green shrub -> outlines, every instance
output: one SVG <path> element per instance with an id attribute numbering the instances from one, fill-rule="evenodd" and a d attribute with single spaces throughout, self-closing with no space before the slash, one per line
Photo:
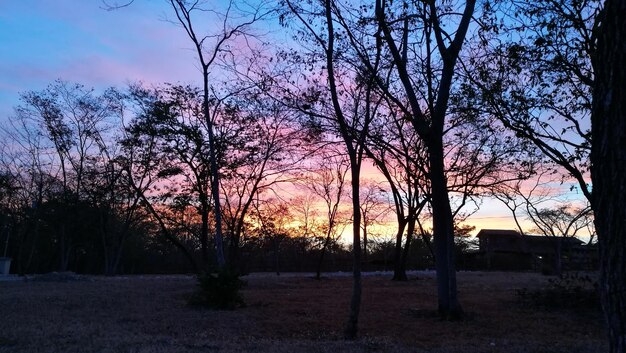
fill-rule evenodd
<path id="1" fill-rule="evenodd" d="M 203 273 L 197 276 L 198 283 L 196 291 L 192 295 L 189 300 L 189 305 L 207 307 L 213 309 L 226 309 L 231 310 L 245 305 L 240 290 L 245 285 L 245 281 L 241 280 L 239 274 L 231 270 L 224 269 L 214 273 Z"/>

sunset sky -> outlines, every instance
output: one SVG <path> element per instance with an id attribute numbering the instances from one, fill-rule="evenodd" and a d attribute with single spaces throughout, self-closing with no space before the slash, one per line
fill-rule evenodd
<path id="1" fill-rule="evenodd" d="M 183 30 L 165 20 L 174 16 L 165 1 L 149 0 L 136 0 L 131 6 L 112 11 L 105 11 L 101 0 L 17 0 L 0 2 L 0 122 L 6 122 L 11 115 L 13 107 L 19 103 L 19 93 L 30 90 L 40 90 L 57 78 L 100 89 L 112 86 L 122 87 L 127 83 L 140 80 L 146 83 L 178 82 L 200 84 L 200 78 L 191 46 Z M 487 200 L 468 223 L 479 228 L 504 228 L 511 229 L 515 226 L 507 209 L 498 202 Z M 583 199 L 572 190 L 569 195 L 574 199 Z M 211 31 L 211 24 L 201 24 L 202 29 Z M 368 169 L 365 176 L 376 177 L 375 173 Z M 569 185 L 562 185 L 565 191 Z"/>

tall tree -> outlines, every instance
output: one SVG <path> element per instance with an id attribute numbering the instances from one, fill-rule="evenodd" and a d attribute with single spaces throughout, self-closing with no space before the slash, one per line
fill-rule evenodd
<path id="1" fill-rule="evenodd" d="M 15 119 L 23 123 L 14 126 L 26 129 L 20 135 L 30 138 L 30 134 L 36 132 L 46 141 L 37 153 L 47 154 L 50 160 L 48 166 L 42 171 L 58 181 L 59 188 L 48 189 L 49 199 L 40 201 L 47 201 L 49 214 L 49 226 L 53 227 L 58 252 L 59 270 L 66 271 L 76 257 L 78 247 L 90 246 L 84 237 L 92 233 L 85 228 L 92 225 L 88 221 L 90 211 L 86 205 L 96 186 L 92 182 L 104 175 L 101 171 L 109 165 L 110 157 L 108 145 L 113 142 L 107 136 L 112 123 L 114 100 L 114 95 L 98 95 L 92 90 L 80 85 L 57 80 L 42 91 L 33 91 L 25 93 L 21 97 L 23 104 L 15 108 Z M 36 162 L 41 156 L 32 156 Z"/>
<path id="2" fill-rule="evenodd" d="M 591 60 L 596 48 L 594 30 L 597 26 L 597 15 L 601 7 L 601 0 L 569 0 L 563 1 L 541 0 L 530 2 L 505 1 L 493 4 L 489 2 L 481 23 L 481 33 L 477 42 L 472 43 L 475 55 L 464 63 L 468 76 L 481 99 L 474 104 L 477 108 L 492 114 L 519 137 L 534 145 L 553 165 L 562 175 L 564 180 L 577 188 L 591 202 L 591 189 L 589 185 L 589 156 L 591 149 L 591 133 L 590 129 L 591 97 L 595 67 Z"/>
<path id="3" fill-rule="evenodd" d="M 406 273 L 406 264 L 417 219 L 427 203 L 425 185 L 427 166 L 423 145 L 409 122 L 405 119 L 397 116 L 397 112 L 390 108 L 386 116 L 375 120 L 365 150 L 367 155 L 382 174 L 389 185 L 394 206 L 397 226 L 396 231 L 394 253 L 394 269 L 393 280 L 404 281 L 408 279 Z M 406 232 L 406 239 L 403 246 L 403 237 Z"/>
<path id="4" fill-rule="evenodd" d="M 457 61 L 474 12 L 475 0 L 467 0 L 460 10 L 460 17 L 453 29 L 444 19 L 448 14 L 445 6 L 438 7 L 434 1 L 398 4 L 399 8 L 394 8 L 392 4 L 384 0 L 377 0 L 375 13 L 381 36 L 391 56 L 394 69 L 406 99 L 406 104 L 394 98 L 394 100 L 406 118 L 410 120 L 417 133 L 426 145 L 428 156 L 431 197 L 438 283 L 438 309 L 441 315 L 449 319 L 462 318 L 463 312 L 458 300 L 454 254 L 454 221 L 448 194 L 448 184 L 445 173 L 444 135 L 450 97 Z M 418 81 L 412 79 L 410 65 L 418 63 L 410 62 L 408 57 L 410 26 L 417 24 L 412 21 L 419 21 L 423 39 L 424 53 L 426 91 L 422 91 Z M 384 91 L 389 92 L 388 87 L 380 86 Z M 433 40 L 435 47 L 430 48 Z M 419 98 L 425 96 L 425 102 Z M 458 13 L 454 9 L 449 12 Z"/>
<path id="5" fill-rule="evenodd" d="M 626 353 L 626 260 L 626 228 L 623 223 L 626 218 L 626 146 L 624 135 L 626 128 L 626 66 L 626 0 L 607 0 L 598 18 L 599 25 L 596 33 L 597 43 L 597 50 L 593 59 L 595 74 L 593 89 L 591 173 L 593 184 L 592 208 L 594 212 L 601 258 L 601 272 L 600 287 L 604 312 L 607 323 L 609 340 L 609 352 L 614 353 Z"/>
<path id="6" fill-rule="evenodd" d="M 44 153 L 46 146 L 44 135 L 40 133 L 38 128 L 25 119 L 12 119 L 7 126 L 3 126 L 1 130 L 3 144 L 1 148 L 1 157 L 2 169 L 17 188 L 16 202 L 15 208 L 20 218 L 19 224 L 13 229 L 13 243 L 17 249 L 13 256 L 13 266 L 16 272 L 22 274 L 27 273 L 32 268 L 41 239 L 39 231 L 40 206 L 53 178 L 48 172 L 48 168 L 52 163 L 49 153 Z"/>
<path id="7" fill-rule="evenodd" d="M 254 202 L 268 195 L 282 184 L 295 180 L 302 161 L 309 154 L 302 141 L 304 140 L 302 132 L 296 125 L 294 115 L 281 104 L 268 97 L 268 91 L 249 89 L 234 96 L 229 102 L 228 119 L 222 119 L 224 126 L 217 130 L 219 145 L 224 147 L 222 153 L 224 162 L 222 184 L 223 210 L 229 241 L 229 253 L 228 261 L 233 268 L 237 268 L 239 260 L 239 248 L 248 216 Z M 228 134 L 222 133 L 228 129 L 227 124 L 236 126 L 237 134 Z"/>
<path id="8" fill-rule="evenodd" d="M 326 84 L 322 86 L 317 78 L 318 85 L 311 90 L 314 95 L 306 94 L 307 101 L 306 106 L 313 109 L 307 109 L 310 116 L 330 122 L 332 127 L 331 132 L 339 137 L 345 148 L 350 162 L 350 173 L 352 208 L 352 222 L 353 285 L 349 314 L 344 333 L 347 339 L 355 339 L 358 329 L 358 321 L 361 304 L 361 235 L 360 188 L 361 168 L 364 155 L 364 145 L 371 122 L 380 105 L 380 98 L 374 92 L 374 81 L 364 73 L 361 66 L 346 59 L 343 55 L 344 44 L 337 39 L 341 37 L 341 27 L 337 27 L 338 19 L 342 17 L 343 5 L 335 1 L 327 0 L 312 8 L 287 0 L 286 2 L 290 15 L 295 16 L 302 28 L 300 32 L 313 46 L 312 61 L 303 63 L 309 67 L 314 67 L 319 70 Z M 371 53 L 374 58 L 373 71 L 377 70 L 380 63 L 380 50 L 375 50 Z"/>
<path id="9" fill-rule="evenodd" d="M 210 167 L 207 138 L 207 129 L 206 122 L 202 115 L 203 105 L 202 97 L 198 89 L 187 86 L 170 85 L 149 89 L 136 85 L 131 88 L 130 95 L 136 102 L 143 101 L 145 112 L 136 116 L 129 126 L 128 132 L 136 139 L 155 139 L 156 145 L 135 146 L 141 148 L 150 146 L 158 148 L 163 157 L 153 159 L 162 168 L 155 176 L 168 184 L 162 184 L 160 188 L 168 192 L 158 194 L 162 197 L 159 201 L 163 204 L 169 194 L 178 208 L 189 206 L 195 208 L 200 218 L 200 228 L 198 236 L 202 266 L 207 269 L 209 265 L 209 218 L 211 214 Z M 126 139 L 127 147 L 131 146 L 132 139 Z"/>
<path id="10" fill-rule="evenodd" d="M 238 38 L 244 38 L 250 36 L 250 27 L 269 13 L 261 8 L 257 8 L 241 17 L 232 13 L 236 10 L 232 1 L 229 2 L 224 13 L 220 13 L 214 9 L 206 9 L 200 1 L 170 0 L 169 2 L 179 23 L 183 28 L 193 44 L 202 73 L 203 112 L 208 134 L 210 171 L 211 171 L 211 192 L 213 199 L 213 210 L 215 225 L 215 240 L 218 266 L 223 267 L 225 262 L 223 243 L 222 215 L 220 193 L 219 169 L 217 157 L 214 127 L 214 121 L 211 113 L 210 100 L 210 93 L 211 89 L 210 78 L 211 70 L 224 52 L 228 50 L 228 43 Z M 207 35 L 197 34 L 192 17 L 197 13 L 204 14 L 211 13 L 216 15 L 217 20 L 221 20 L 221 27 L 219 33 Z M 238 23 L 232 23 L 234 18 L 243 19 Z"/>
<path id="11" fill-rule="evenodd" d="M 135 85 L 130 90 L 128 97 L 129 108 L 135 115 L 125 128 L 125 134 L 120 143 L 124 154 L 117 161 L 123 169 L 125 182 L 131 187 L 135 195 L 141 200 L 140 205 L 145 208 L 150 220 L 158 226 L 160 236 L 180 250 L 195 271 L 200 271 L 202 266 L 198 264 L 193 254 L 193 250 L 186 245 L 175 231 L 185 221 L 172 216 L 173 210 L 184 208 L 192 203 L 189 193 L 194 187 L 193 181 L 203 181 L 202 173 L 198 173 L 198 178 L 194 180 L 192 171 L 188 177 L 183 177 L 175 183 L 171 183 L 170 179 L 190 170 L 200 172 L 202 168 L 209 168 L 206 164 L 197 163 L 198 149 L 204 147 L 202 143 L 191 148 L 198 139 L 192 141 L 186 140 L 177 134 L 185 122 L 178 122 L 174 125 L 163 126 L 163 121 L 171 121 L 176 118 L 163 114 L 171 111 L 162 100 L 158 93 Z M 178 143 L 185 145 L 190 148 L 185 150 L 186 155 L 182 158 L 176 154 L 181 148 L 177 149 Z M 190 127 L 184 136 L 189 137 L 191 131 L 199 132 Z M 206 218 L 201 216 L 202 221 L 208 220 L 208 213 Z M 207 187 L 203 182 L 200 187 Z M 202 211 L 204 206 L 197 207 Z M 186 164 L 189 169 L 183 169 Z"/>

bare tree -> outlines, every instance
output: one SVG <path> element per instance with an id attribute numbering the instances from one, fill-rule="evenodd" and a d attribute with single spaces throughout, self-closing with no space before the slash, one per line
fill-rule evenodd
<path id="1" fill-rule="evenodd" d="M 406 98 L 406 103 L 397 99 L 395 95 L 379 80 L 380 86 L 396 104 L 406 118 L 410 120 L 416 132 L 424 142 L 428 153 L 430 191 L 433 216 L 433 228 L 436 253 L 436 264 L 438 280 L 438 305 L 440 314 L 449 319 L 459 319 L 463 312 L 457 298 L 456 275 L 454 260 L 454 222 L 448 194 L 448 185 L 445 173 L 444 128 L 448 113 L 448 107 L 457 61 L 474 12 L 475 0 L 468 0 L 460 9 L 447 13 L 444 7 L 439 8 L 434 2 L 428 2 L 412 4 L 397 4 L 403 8 L 393 8 L 391 4 L 383 0 L 377 0 L 375 13 L 381 36 L 391 56 L 396 76 Z M 417 35 L 423 38 L 424 57 L 423 57 L 426 85 L 423 89 L 412 77 L 409 67 L 408 40 L 412 31 L 409 23 L 418 19 L 423 30 Z M 445 22 L 444 17 L 461 13 L 455 27 L 449 29 L 450 23 Z M 419 56 L 412 59 L 419 60 Z M 435 46 L 431 48 L 433 41 Z"/>
<path id="2" fill-rule="evenodd" d="M 577 207 L 566 203 L 550 208 L 543 208 L 539 209 L 532 205 L 529 211 L 528 216 L 540 232 L 545 235 L 553 237 L 576 237 L 581 230 L 588 229 L 588 225 L 591 221 L 591 207 Z"/>
<path id="3" fill-rule="evenodd" d="M 491 196 L 502 202 L 510 211 L 519 232 L 523 235 L 529 232 L 536 232 L 549 238 L 554 250 L 554 269 L 556 274 L 560 276 L 562 272 L 561 254 L 563 242 L 562 238 L 575 237 L 581 232 L 589 232 L 591 244 L 594 231 L 591 228 L 593 214 L 589 205 L 582 206 L 576 205 L 564 194 L 562 189 L 554 185 L 560 185 L 561 175 L 552 171 L 550 167 L 543 165 L 535 166 L 536 174 L 530 179 L 524 179 L 503 183 L 491 190 Z M 523 217 L 527 219 L 533 224 L 534 229 L 526 229 L 521 222 Z"/>
<path id="4" fill-rule="evenodd" d="M 391 205 L 389 200 L 387 197 L 387 192 L 380 183 L 373 180 L 365 180 L 361 186 L 361 202 L 362 226 L 363 248 L 363 257 L 362 257 L 364 264 L 367 264 L 368 258 L 368 246 L 371 227 L 383 221 L 385 217 L 391 210 Z"/>
<path id="5" fill-rule="evenodd" d="M 574 183 L 587 200 L 591 201 L 591 189 L 589 185 L 589 158 L 591 147 L 590 115 L 591 111 L 591 94 L 596 68 L 592 61 L 596 48 L 594 31 L 598 24 L 598 13 L 602 6 L 599 0 L 563 1 L 542 0 L 530 2 L 504 2 L 490 9 L 482 19 L 480 42 L 473 43 L 476 55 L 465 63 L 475 91 L 480 92 L 481 103 L 476 102 L 476 106 L 492 114 L 519 137 L 533 145 L 559 169 L 563 171 L 564 180 Z"/>
<path id="6" fill-rule="evenodd" d="M 308 153 L 302 145 L 303 133 L 297 126 L 294 115 L 281 104 L 269 98 L 266 92 L 250 89 L 235 96 L 233 101 L 229 102 L 230 107 L 227 113 L 233 116 L 232 122 L 227 123 L 228 119 L 222 119 L 224 127 L 218 129 L 219 145 L 224 147 L 221 153 L 223 157 L 222 180 L 223 213 L 229 237 L 229 262 L 235 269 L 238 265 L 239 251 L 241 239 L 250 210 L 256 200 L 271 196 L 281 184 L 290 183 L 299 178 L 297 175 L 303 160 L 308 157 Z M 237 134 L 223 134 L 229 124 L 236 127 Z"/>
<path id="7" fill-rule="evenodd" d="M 257 198 L 254 203 L 254 211 L 250 218 L 254 219 L 255 226 L 252 230 L 257 236 L 270 243 L 273 255 L 274 269 L 277 276 L 279 276 L 281 271 L 281 243 L 290 236 L 290 231 L 288 225 L 293 219 L 289 204 L 275 199 L 265 200 L 261 200 Z"/>
<path id="8" fill-rule="evenodd" d="M 393 109 L 389 109 L 387 117 L 375 120 L 365 149 L 367 156 L 371 159 L 387 181 L 394 204 L 397 227 L 395 239 L 394 264 L 393 280 L 403 281 L 407 280 L 406 265 L 416 223 L 420 214 L 427 202 L 427 196 L 425 192 L 427 165 L 422 144 L 409 122 L 405 119 L 398 117 Z M 406 239 L 403 246 L 402 241 L 406 231 Z"/>
<path id="9" fill-rule="evenodd" d="M 112 123 L 114 100 L 113 96 L 99 95 L 79 84 L 72 84 L 59 80 L 39 92 L 31 91 L 22 95 L 22 104 L 15 109 L 15 118 L 22 124 L 13 126 L 24 129 L 17 134 L 27 138 L 22 142 L 34 141 L 31 134 L 36 131 L 44 137 L 43 145 L 21 145 L 28 148 L 36 147 L 36 153 L 49 158 L 49 164 L 43 172 L 58 180 L 60 188 L 56 190 L 50 189 L 50 196 L 47 201 L 59 204 L 49 210 L 55 214 L 49 217 L 50 225 L 54 227 L 59 257 L 59 270 L 65 271 L 69 268 L 71 259 L 79 246 L 88 246 L 87 240 L 80 237 L 90 232 L 83 232 L 83 223 L 89 223 L 84 219 L 80 222 L 81 217 L 90 217 L 89 211 L 80 205 L 87 203 L 95 190 L 94 180 L 101 180 L 103 169 L 110 164 L 110 151 L 108 146 L 114 142 L 106 136 Z M 31 155 L 35 164 L 43 157 Z"/>
<path id="10" fill-rule="evenodd" d="M 17 273 L 24 274 L 30 270 L 40 241 L 39 232 L 41 205 L 53 178 L 49 173 L 48 166 L 52 165 L 51 154 L 45 153 L 47 145 L 43 134 L 39 133 L 39 128 L 30 123 L 28 119 L 12 119 L 7 126 L 2 126 L 0 132 L 2 136 L 1 157 L 2 169 L 15 184 L 16 211 L 21 208 L 20 223 L 12 230 L 13 241 L 17 248 L 13 261 Z"/>
<path id="11" fill-rule="evenodd" d="M 211 86 L 210 81 L 211 70 L 224 52 L 228 50 L 228 42 L 238 38 L 245 38 L 251 35 L 250 27 L 269 13 L 261 8 L 256 8 L 241 17 L 232 14 L 236 9 L 233 1 L 229 1 L 224 14 L 212 9 L 203 7 L 202 3 L 198 1 L 170 0 L 169 2 L 176 16 L 178 22 L 183 28 L 194 46 L 202 74 L 203 112 L 208 134 L 210 171 L 211 171 L 211 192 L 213 199 L 215 230 L 215 239 L 218 267 L 224 267 L 225 263 L 223 244 L 222 215 L 220 193 L 219 169 L 217 157 L 213 115 L 211 114 L 210 99 Z M 191 18 L 197 13 L 201 14 L 212 13 L 221 21 L 220 33 L 209 35 L 198 34 L 194 25 L 195 21 Z M 232 24 L 236 20 L 241 22 Z"/>
<path id="12" fill-rule="evenodd" d="M 332 127 L 331 132 L 340 138 L 346 150 L 350 163 L 351 196 L 352 200 L 352 222 L 353 287 L 348 320 L 345 331 L 345 337 L 352 339 L 356 338 L 361 301 L 361 221 L 359 189 L 362 163 L 364 155 L 364 145 L 371 122 L 380 105 L 380 97 L 374 93 L 374 84 L 356 63 L 346 60 L 342 53 L 343 44 L 339 40 L 341 28 L 335 27 L 340 20 L 343 9 L 337 2 L 328 0 L 311 9 L 291 1 L 285 1 L 290 16 L 294 16 L 301 26 L 301 33 L 308 39 L 315 49 L 309 60 L 299 63 L 318 68 L 323 74 L 325 85 L 318 79 L 313 79 L 317 84 L 309 92 L 304 94 L 304 103 L 300 105 L 309 116 L 329 122 Z M 375 50 L 372 55 L 380 60 L 380 50 Z M 381 61 L 376 60 L 375 68 Z"/>
<path id="13" fill-rule="evenodd" d="M 289 202 L 292 208 L 292 212 L 297 223 L 297 234 L 306 239 L 314 237 L 322 226 L 319 223 L 319 209 L 317 206 L 317 196 L 312 193 L 306 193 L 293 197 Z"/>
<path id="14" fill-rule="evenodd" d="M 342 233 L 345 228 L 347 222 L 341 211 L 341 207 L 345 199 L 347 176 L 350 166 L 346 156 L 334 151 L 329 151 L 319 156 L 320 160 L 311 170 L 303 181 L 305 188 L 309 189 L 313 194 L 322 199 L 325 212 L 326 210 L 325 224 L 319 228 L 325 232 L 321 238 L 321 244 L 319 256 L 316 268 L 316 279 L 320 279 L 325 256 L 330 245 L 335 242 Z"/>

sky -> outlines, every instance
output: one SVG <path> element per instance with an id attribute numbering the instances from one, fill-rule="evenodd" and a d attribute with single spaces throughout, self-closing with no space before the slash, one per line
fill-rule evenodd
<path id="1" fill-rule="evenodd" d="M 12 116 L 13 107 L 19 104 L 19 94 L 31 90 L 40 91 L 57 78 L 78 83 L 100 90 L 113 86 L 121 87 L 131 82 L 139 81 L 156 84 L 165 82 L 197 84 L 201 83 L 194 52 L 184 31 L 166 19 L 172 19 L 173 14 L 165 0 L 135 0 L 132 5 L 112 11 L 105 11 L 103 0 L 0 0 L 0 124 Z M 511 229 L 515 228 L 510 212 L 498 201 L 486 200 L 468 222 L 478 228 L 496 228 Z M 200 30 L 211 31 L 213 23 L 202 23 Z M 373 171 L 367 170 L 365 176 L 376 177 Z M 123 2 L 118 0 L 109 0 L 110 3 Z"/>
<path id="2" fill-rule="evenodd" d="M 191 47 L 183 31 L 165 19 L 171 15 L 165 1 L 151 0 L 137 0 L 130 6 L 113 11 L 104 11 L 102 0 L 1 0 L 0 8 L 0 117 L 2 121 L 11 115 L 12 107 L 18 104 L 19 94 L 29 90 L 41 90 L 54 80 L 59 78 L 99 89 L 103 89 L 109 86 L 122 86 L 129 82 L 140 80 L 148 83 L 175 82 L 192 83 L 198 81 L 198 72 Z"/>

